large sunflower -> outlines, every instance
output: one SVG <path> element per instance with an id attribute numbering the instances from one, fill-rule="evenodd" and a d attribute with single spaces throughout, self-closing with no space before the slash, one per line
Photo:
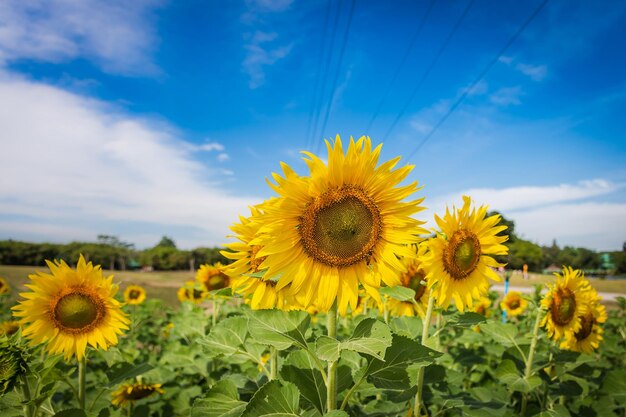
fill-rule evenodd
<path id="1" fill-rule="evenodd" d="M 139 382 L 133 382 L 135 383 L 124 384 L 119 387 L 116 391 L 112 392 L 112 404 L 119 407 L 123 407 L 127 405 L 148 397 L 156 393 L 162 394 L 165 392 L 161 387 L 162 384 L 146 384 Z"/>
<path id="2" fill-rule="evenodd" d="M 603 340 L 602 334 L 603 330 L 600 325 L 607 320 L 607 315 L 605 307 L 599 303 L 600 298 L 595 293 L 593 289 L 591 296 L 591 300 L 587 313 L 580 317 L 581 328 L 574 333 L 566 333 L 566 339 L 561 343 L 560 348 L 580 352 L 590 353 L 599 347 L 600 342 Z"/>
<path id="3" fill-rule="evenodd" d="M 516 316 L 524 312 L 527 307 L 528 303 L 521 295 L 518 291 L 509 291 L 503 299 L 500 304 L 501 309 L 507 312 L 507 315 L 512 316 Z"/>
<path id="4" fill-rule="evenodd" d="M 387 300 L 387 307 L 391 315 L 398 316 L 414 316 L 417 314 L 424 319 L 428 302 L 427 285 L 421 283 L 425 280 L 426 274 L 422 268 L 421 260 L 426 252 L 427 246 L 422 244 L 417 247 L 417 258 L 404 258 L 403 262 L 408 269 L 400 275 L 401 286 L 413 289 L 415 292 L 414 302 L 408 301 L 401 301 L 393 299 Z"/>
<path id="5" fill-rule="evenodd" d="M 418 189 L 416 182 L 399 186 L 411 171 L 413 166 L 394 169 L 399 161 L 399 157 L 378 165 L 381 145 L 373 149 L 370 138 L 351 139 L 346 154 L 338 135 L 333 145 L 327 141 L 328 164 L 312 153 L 304 152 L 306 162 L 310 171 L 310 177 L 297 176 L 287 164 L 282 164 L 284 176 L 273 174 L 276 184 L 270 184 L 280 197 L 277 203 L 266 208 L 266 221 L 251 244 L 263 246 L 256 256 L 266 257 L 262 264 L 267 270 L 265 276 L 269 279 L 278 279 L 277 290 L 291 285 L 290 291 L 304 308 L 314 303 L 322 311 L 328 311 L 336 300 L 340 313 L 344 315 L 349 304 L 353 311 L 357 306 L 359 282 L 371 293 L 376 292 L 382 281 L 389 286 L 401 285 L 398 274 L 407 269 L 398 258 L 416 256 L 407 245 L 421 241 L 419 235 L 427 232 L 420 226 L 424 223 L 411 217 L 423 209 L 420 205 L 424 198 L 403 202 Z"/>
<path id="6" fill-rule="evenodd" d="M 229 278 L 222 270 L 223 266 L 219 262 L 214 265 L 204 264 L 199 267 L 196 274 L 196 280 L 204 287 L 207 292 L 221 289 L 229 286 Z"/>
<path id="7" fill-rule="evenodd" d="M 129 285 L 125 290 L 123 294 L 125 302 L 130 305 L 138 305 L 144 302 L 146 298 L 146 293 L 144 288 L 138 285 Z"/>
<path id="8" fill-rule="evenodd" d="M 10 286 L 6 280 L 4 278 L 0 277 L 0 295 L 8 294 L 10 291 Z"/>
<path id="9" fill-rule="evenodd" d="M 557 279 L 555 285 L 548 285 L 549 290 L 542 300 L 541 305 L 547 312 L 542 321 L 541 325 L 546 328 L 547 334 L 554 340 L 558 340 L 569 335 L 573 335 L 581 329 L 581 317 L 585 317 L 589 310 L 590 305 L 593 299 L 590 285 L 580 270 L 575 270 L 570 267 L 563 266 L 563 275 L 555 273 Z"/>
<path id="10" fill-rule="evenodd" d="M 26 299 L 13 308 L 15 317 L 20 317 L 20 323 L 23 328 L 22 334 L 30 339 L 31 345 L 47 342 L 47 351 L 53 354 L 63 353 L 66 360 L 75 355 L 79 361 L 84 356 L 87 345 L 106 350 L 110 346 L 117 344 L 119 335 L 128 327 L 129 320 L 114 297 L 119 287 L 112 283 L 113 276 L 103 277 L 101 267 L 86 262 L 81 254 L 75 271 L 63 261 L 47 262 L 52 274 L 40 273 L 28 276 L 34 283 L 25 286 L 33 291 L 19 294 Z"/>
<path id="11" fill-rule="evenodd" d="M 477 300 L 488 291 L 489 279 L 496 281 L 501 280 L 491 267 L 501 266 L 489 255 L 503 255 L 508 253 L 508 248 L 502 244 L 509 237 L 496 235 L 506 229 L 506 226 L 498 226 L 501 217 L 497 215 L 487 216 L 487 206 L 482 206 L 477 209 L 471 207 L 471 198 L 463 195 L 464 205 L 459 209 L 453 208 L 452 214 L 447 207 L 443 219 L 435 214 L 435 219 L 441 230 L 435 237 L 430 239 L 428 243 L 430 250 L 424 260 L 424 268 L 428 273 L 427 278 L 428 286 L 433 292 L 439 306 L 447 308 L 452 300 L 461 312 L 467 307 L 471 308 L 474 300 Z"/>

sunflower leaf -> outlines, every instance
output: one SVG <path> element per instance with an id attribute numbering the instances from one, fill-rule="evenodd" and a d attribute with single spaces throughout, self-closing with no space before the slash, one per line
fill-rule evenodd
<path id="1" fill-rule="evenodd" d="M 54 416 L 55 417 L 87 417 L 86 412 L 80 409 L 74 408 L 73 409 L 69 409 L 57 412 Z"/>
<path id="2" fill-rule="evenodd" d="M 347 340 L 340 343 L 341 350 L 350 350 L 370 355 L 382 361 L 386 349 L 391 346 L 392 340 L 392 336 L 390 328 L 383 322 L 373 318 L 368 318 L 361 321 L 355 329 L 352 336 Z"/>
<path id="3" fill-rule="evenodd" d="M 304 349 L 308 348 L 305 335 L 310 323 L 310 315 L 305 311 L 258 310 L 248 312 L 249 322 L 249 331 L 252 337 L 259 343 L 273 346 L 280 350 L 284 350 L 295 344 L 299 347 Z"/>
<path id="4" fill-rule="evenodd" d="M 147 363 L 143 363 L 135 366 L 129 363 L 119 363 L 114 365 L 107 370 L 106 374 L 109 381 L 106 387 L 111 387 L 116 385 L 126 380 L 134 378 L 139 375 L 143 374 L 153 369 L 153 366 Z"/>
<path id="5" fill-rule="evenodd" d="M 277 380 L 266 382 L 254 395 L 246 407 L 242 417 L 265 417 L 269 416 L 276 417 L 299 417 L 299 401 L 300 393 L 298 389 L 294 384 L 281 382 Z"/>
<path id="6" fill-rule="evenodd" d="M 404 302 L 413 300 L 415 296 L 415 292 L 413 289 L 401 286 L 396 286 L 392 287 L 383 287 L 379 288 L 379 293 L 383 295 L 387 295 L 387 296 L 396 300 Z"/>
<path id="7" fill-rule="evenodd" d="M 339 341 L 333 338 L 326 336 L 320 336 L 316 341 L 316 352 L 320 359 L 327 361 L 338 361 L 341 349 L 341 345 Z"/>
<path id="8" fill-rule="evenodd" d="M 301 349 L 290 353 L 287 357 L 282 366 L 280 373 L 283 379 L 296 385 L 304 399 L 310 403 L 318 410 L 322 413 L 325 407 L 326 401 L 326 387 L 321 373 L 316 367 L 310 355 Z"/>
<path id="9" fill-rule="evenodd" d="M 538 376 L 532 376 L 526 379 L 517 368 L 512 360 L 508 359 L 504 359 L 499 365 L 495 372 L 495 374 L 499 381 L 503 382 L 512 391 L 516 391 L 524 393 L 527 393 L 531 391 L 535 388 L 541 385 L 542 381 Z"/>
<path id="10" fill-rule="evenodd" d="M 456 327 L 468 328 L 485 322 L 486 318 L 482 315 L 478 313 L 472 312 L 466 312 L 462 314 L 455 314 L 449 318 L 446 324 Z"/>
<path id="11" fill-rule="evenodd" d="M 490 322 L 482 324 L 480 328 L 482 332 L 489 336 L 495 341 L 501 344 L 506 347 L 514 346 L 518 344 L 516 338 L 518 333 L 518 329 L 515 325 L 508 323 L 502 323 L 495 321 L 490 321 Z"/>
<path id="12" fill-rule="evenodd" d="M 220 355 L 229 356 L 238 352 L 245 343 L 247 335 L 248 322 L 248 318 L 243 316 L 236 316 L 227 318 L 222 320 L 210 331 L 209 335 L 203 338 L 199 338 L 197 342 L 205 347 L 209 357 L 215 357 Z"/>
<path id="13" fill-rule="evenodd" d="M 215 384 L 207 394 L 206 398 L 196 400 L 193 405 L 190 416 L 193 417 L 239 417 L 243 412 L 247 404 L 239 399 L 237 389 L 233 382 L 226 380 L 221 380 Z"/>

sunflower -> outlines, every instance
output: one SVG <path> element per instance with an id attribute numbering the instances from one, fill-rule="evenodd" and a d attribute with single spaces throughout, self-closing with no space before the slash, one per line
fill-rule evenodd
<path id="1" fill-rule="evenodd" d="M 124 299 L 127 304 L 132 305 L 137 305 L 143 303 L 146 298 L 146 293 L 143 287 L 136 285 L 130 285 L 125 289 L 124 294 Z"/>
<path id="2" fill-rule="evenodd" d="M 10 291 L 10 286 L 6 280 L 4 278 L 0 277 L 0 295 L 8 294 Z"/>
<path id="3" fill-rule="evenodd" d="M 10 321 L 6 321 L 0 322 L 0 336 L 6 335 L 9 336 L 15 334 L 19 330 L 20 326 L 19 322 L 18 321 L 14 321 L 8 320 Z"/>
<path id="4" fill-rule="evenodd" d="M 474 304 L 471 311 L 482 315 L 487 318 L 491 316 L 492 311 L 491 308 L 492 302 L 489 298 L 485 296 L 481 296 Z"/>
<path id="5" fill-rule="evenodd" d="M 541 325 L 546 328 L 548 335 L 554 340 L 558 340 L 565 336 L 570 336 L 580 331 L 582 325 L 581 321 L 581 317 L 585 317 L 589 311 L 590 304 L 593 300 L 591 288 L 588 282 L 581 271 L 563 266 L 563 275 L 555 273 L 557 279 L 555 285 L 549 285 L 549 291 L 544 297 L 541 302 L 541 307 L 548 311 L 542 321 Z"/>
<path id="6" fill-rule="evenodd" d="M 28 358 L 25 350 L 13 340 L 5 338 L 0 338 L 0 398 L 12 390 L 20 376 L 24 375 L 28 371 L 27 360 Z"/>
<path id="7" fill-rule="evenodd" d="M 207 292 L 221 289 L 229 286 L 229 277 L 222 271 L 223 265 L 219 262 L 213 265 L 204 264 L 200 266 L 196 274 L 196 280 L 201 283 Z"/>
<path id="8" fill-rule="evenodd" d="M 161 387 L 162 384 L 146 384 L 139 382 L 124 384 L 119 387 L 116 391 L 112 392 L 112 404 L 119 407 L 125 407 L 127 404 L 131 404 L 137 401 L 148 397 L 156 393 L 162 394 L 165 392 Z"/>
<path id="9" fill-rule="evenodd" d="M 463 312 L 466 307 L 472 308 L 473 300 L 477 300 L 488 291 L 489 279 L 496 281 L 501 280 L 491 267 L 502 266 L 489 255 L 503 255 L 508 253 L 508 248 L 502 244 L 509 237 L 496 235 L 506 229 L 506 226 L 497 226 L 501 218 L 498 214 L 486 218 L 487 206 L 482 206 L 477 209 L 471 207 L 471 198 L 463 195 L 464 205 L 459 209 L 453 208 L 452 214 L 447 207 L 443 219 L 435 214 L 435 219 L 441 230 L 435 237 L 430 239 L 428 243 L 430 250 L 423 262 L 427 275 L 428 286 L 440 307 L 447 308 L 453 299 L 458 310 Z"/>
<path id="10" fill-rule="evenodd" d="M 33 291 L 19 294 L 26 299 L 13 308 L 15 317 L 20 317 L 19 322 L 23 329 L 23 335 L 29 339 L 32 346 L 46 341 L 48 352 L 52 354 L 63 353 L 66 360 L 75 355 L 79 361 L 84 357 L 87 345 L 106 350 L 118 342 L 118 337 L 124 329 L 128 329 L 129 320 L 115 297 L 119 287 L 112 283 L 113 276 L 103 277 L 101 267 L 86 262 L 81 254 L 75 271 L 63 261 L 47 262 L 52 274 L 39 273 L 28 276 L 34 283 L 25 286 Z"/>
<path id="11" fill-rule="evenodd" d="M 589 309 L 585 315 L 580 316 L 581 329 L 574 333 L 566 333 L 566 339 L 560 345 L 561 348 L 578 352 L 591 353 L 598 348 L 600 343 L 603 339 L 602 335 L 603 331 L 600 325 L 607 320 L 607 315 L 605 307 L 599 303 L 600 298 L 592 296 L 592 300 L 590 304 Z"/>
<path id="12" fill-rule="evenodd" d="M 183 287 L 179 288 L 177 295 L 180 302 L 191 302 L 195 304 L 200 304 L 205 297 L 205 292 L 203 289 L 199 288 L 195 281 L 187 281 Z"/>
<path id="13" fill-rule="evenodd" d="M 417 314 L 424 319 L 428 302 L 427 285 L 421 283 L 425 281 L 426 274 L 422 268 L 421 260 L 424 256 L 427 249 L 427 245 L 418 245 L 416 254 L 417 258 L 404 258 L 403 262 L 407 268 L 406 271 L 401 274 L 400 279 L 402 286 L 415 290 L 414 302 L 410 301 L 401 301 L 390 298 L 387 302 L 387 307 L 391 315 L 398 316 L 414 316 Z"/>
<path id="14" fill-rule="evenodd" d="M 322 311 L 328 311 L 336 300 L 340 314 L 345 314 L 349 304 L 353 311 L 357 307 L 359 281 L 375 298 L 382 281 L 389 286 L 400 285 L 399 274 L 407 269 L 398 258 L 415 256 L 407 245 L 421 241 L 419 235 L 427 232 L 420 226 L 424 223 L 411 216 L 424 209 L 420 205 L 424 198 L 405 202 L 401 201 L 418 191 L 417 183 L 398 186 L 410 173 L 414 166 L 393 169 L 399 161 L 399 157 L 378 165 L 381 145 L 373 149 L 370 138 L 351 139 L 345 155 L 341 141 L 338 135 L 333 145 L 327 140 L 328 164 L 312 153 L 303 152 L 310 172 L 310 177 L 299 176 L 286 164 L 282 164 L 284 176 L 272 174 L 276 184 L 269 184 L 280 196 L 277 202 L 266 207 L 264 223 L 250 244 L 262 246 L 257 255 L 265 258 L 261 266 L 267 269 L 265 278 L 277 280 L 277 291 L 290 285 L 289 291 L 303 307 L 314 304 Z"/>
<path id="15" fill-rule="evenodd" d="M 516 316 L 524 312 L 527 307 L 528 303 L 521 295 L 518 291 L 511 291 L 506 294 L 504 298 L 500 304 L 500 308 L 506 312 L 510 316 Z"/>

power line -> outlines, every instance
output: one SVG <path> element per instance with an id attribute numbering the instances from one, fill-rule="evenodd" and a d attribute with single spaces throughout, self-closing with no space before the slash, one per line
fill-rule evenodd
<path id="1" fill-rule="evenodd" d="M 544 0 L 523 23 L 508 41 L 499 51 L 483 70 L 479 74 L 469 88 L 467 88 L 459 98 L 429 132 L 407 158 L 409 161 L 417 152 L 434 134 L 438 129 L 458 107 L 461 103 L 474 88 L 498 61 L 500 58 L 506 51 L 517 39 L 530 23 L 534 20 L 550 0 Z"/>
<path id="2" fill-rule="evenodd" d="M 317 130 L 323 104 L 323 99 L 330 68 L 331 61 L 337 28 L 340 15 L 341 1 L 336 1 L 337 6 L 333 23 L 327 56 L 325 60 L 326 64 L 319 95 L 319 99 L 317 102 L 317 106 L 314 118 L 314 123 L 310 140 L 312 146 L 317 136 Z"/>
<path id="3" fill-rule="evenodd" d="M 329 103 L 328 103 L 321 132 L 322 137 L 326 128 L 329 116 L 333 103 L 336 90 L 336 86 L 341 68 L 345 51 L 346 46 L 355 6 L 356 0 L 352 0 L 349 12 L 348 19 L 344 33 L 341 47 L 339 57 L 339 59 L 334 76 Z M 322 142 L 318 140 L 317 152 L 318 152 Z"/>
<path id="4" fill-rule="evenodd" d="M 385 141 L 408 109 L 411 103 L 427 78 L 436 65 L 439 59 L 447 48 L 451 40 L 460 27 L 474 3 L 474 0 L 470 0 L 464 10 L 455 23 L 452 29 L 442 44 L 428 67 L 414 88 L 398 114 L 389 128 L 383 138 L 383 142 Z"/>
<path id="5" fill-rule="evenodd" d="M 375 110 L 364 132 L 368 134 L 370 130 L 391 90 L 397 79 L 401 71 L 404 67 L 424 26 L 432 10 L 436 0 L 431 0 L 416 29 L 411 39 L 404 55 L 384 93 Z"/>
<path id="6" fill-rule="evenodd" d="M 325 18 L 322 32 L 323 32 L 322 40 L 321 40 L 319 57 L 317 65 L 317 69 L 313 91 L 310 110 L 308 118 L 304 149 L 308 149 L 309 145 L 314 112 L 316 107 L 319 86 L 324 59 L 326 42 L 331 9 L 331 0 L 327 0 Z"/>

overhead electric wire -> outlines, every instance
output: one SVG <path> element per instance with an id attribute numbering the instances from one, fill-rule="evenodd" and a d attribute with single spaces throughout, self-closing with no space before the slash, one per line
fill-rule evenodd
<path id="1" fill-rule="evenodd" d="M 324 120 L 321 131 L 320 132 L 322 137 L 327 125 L 328 120 L 333 103 L 335 95 L 336 90 L 336 86 L 339 76 L 342 65 L 348 38 L 349 33 L 352 21 L 356 0 L 352 0 L 348 16 L 345 30 L 343 36 L 341 48 L 339 54 L 339 59 L 334 76 L 329 102 L 326 109 Z M 316 152 L 319 152 L 319 148 L 321 147 L 322 140 L 318 141 L 318 146 Z"/>
<path id="2" fill-rule="evenodd" d="M 383 141 L 385 141 L 408 109 L 411 103 L 427 78 L 436 65 L 439 59 L 447 48 L 451 40 L 460 27 L 474 3 L 474 0 L 470 0 L 464 10 L 455 23 L 453 27 L 435 55 L 428 67 L 414 88 L 398 114 L 389 128 L 383 137 Z"/>
<path id="3" fill-rule="evenodd" d="M 315 142 L 317 135 L 317 130 L 323 104 L 323 99 L 330 68 L 331 61 L 338 23 L 340 15 L 341 1 L 336 1 L 337 6 L 333 23 L 328 51 L 325 61 L 326 64 L 319 94 L 319 99 L 317 102 L 317 107 L 315 112 L 314 121 L 310 142 L 312 146 Z"/>
<path id="4" fill-rule="evenodd" d="M 313 117 L 317 102 L 318 91 L 321 77 L 322 67 L 324 60 L 326 42 L 328 29 L 328 25 L 330 18 L 331 4 L 331 0 L 327 0 L 325 17 L 322 31 L 323 33 L 320 46 L 319 58 L 318 59 L 317 68 L 310 109 L 308 118 L 304 149 L 308 150 L 310 140 L 312 124 L 313 124 Z"/>
<path id="5" fill-rule="evenodd" d="M 436 0 L 431 0 L 418 25 L 411 39 L 404 55 L 400 63 L 397 67 L 391 80 L 388 85 L 379 102 L 364 132 L 368 133 L 372 126 L 398 77 L 405 65 L 425 24 L 431 12 Z"/>
<path id="6" fill-rule="evenodd" d="M 517 39 L 529 25 L 534 20 L 550 0 L 544 0 L 523 23 L 514 34 L 480 73 L 469 87 L 463 93 L 444 115 L 434 126 L 411 153 L 407 158 L 409 161 L 417 152 L 434 134 L 439 128 L 458 107 L 461 103 L 474 88 L 498 61 L 500 58 Z"/>

